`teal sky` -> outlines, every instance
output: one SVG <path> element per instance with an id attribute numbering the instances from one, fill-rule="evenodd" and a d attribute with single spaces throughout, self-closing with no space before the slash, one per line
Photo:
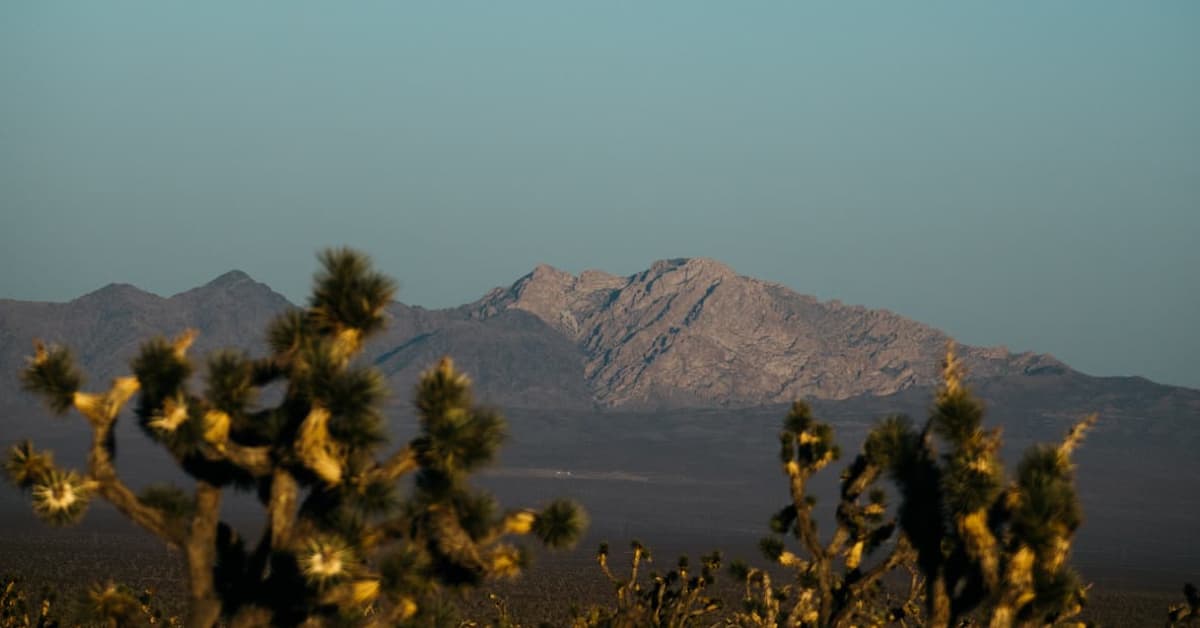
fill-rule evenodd
<path id="1" fill-rule="evenodd" d="M 401 300 L 430 307 L 465 303 L 545 262 L 573 272 L 594 267 L 625 275 L 663 257 L 706 256 L 821 298 L 886 308 L 944 329 L 966 342 L 1049 352 L 1093 374 L 1142 374 L 1159 381 L 1200 388 L 1200 2 L 839 2 L 835 3 L 547 2 L 330 2 L 14 2 L 0 2 L 0 297 L 63 301 L 117 280 L 169 295 L 238 267 L 298 301 L 305 294 L 318 247 L 345 243 L 364 250 L 402 283 Z"/>

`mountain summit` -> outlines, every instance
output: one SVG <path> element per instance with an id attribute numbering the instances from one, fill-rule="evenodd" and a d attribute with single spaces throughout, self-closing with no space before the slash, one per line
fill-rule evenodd
<path id="1" fill-rule="evenodd" d="M 657 404 L 664 402 L 742 405 L 781 402 L 803 397 L 842 399 L 859 395 L 888 395 L 913 386 L 936 383 L 940 359 L 950 338 L 940 331 L 887 311 L 820 301 L 777 284 L 742 276 L 718 261 L 704 258 L 658 260 L 646 270 L 624 278 L 589 270 L 577 276 L 542 264 L 507 288 L 497 288 L 469 308 L 474 316 L 483 320 L 512 309 L 528 311 L 575 342 L 585 354 L 585 373 L 597 400 L 604 405 Z M 1065 371 L 1065 366 L 1049 355 L 1013 354 L 1003 348 L 962 347 L 962 352 L 973 374 L 981 377 Z"/>

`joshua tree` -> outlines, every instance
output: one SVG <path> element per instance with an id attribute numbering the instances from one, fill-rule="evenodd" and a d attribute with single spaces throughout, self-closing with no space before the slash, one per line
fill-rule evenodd
<path id="1" fill-rule="evenodd" d="M 692 574 L 687 556 L 679 558 L 676 568 L 664 574 L 650 573 L 648 584 L 639 581 L 639 571 L 643 562 L 652 562 L 652 556 L 648 548 L 637 541 L 632 541 L 629 578 L 618 578 L 611 570 L 608 563 L 609 549 L 607 544 L 602 544 L 597 551 L 596 559 L 602 571 L 614 587 L 617 599 L 615 608 L 592 608 L 587 614 L 574 618 L 575 628 L 632 628 L 643 627 L 666 628 L 681 628 L 698 624 L 702 618 L 721 610 L 720 601 L 708 596 L 708 590 L 715 580 L 715 573 L 720 570 L 721 556 L 717 552 L 702 557 L 700 573 Z"/>
<path id="2" fill-rule="evenodd" d="M 420 619 L 422 612 L 439 607 L 441 592 L 519 573 L 526 561 L 522 548 L 503 542 L 505 536 L 531 533 L 550 546 L 570 545 L 584 526 L 583 513 L 570 502 L 556 501 L 542 511 L 518 510 L 500 514 L 493 498 L 468 486 L 469 475 L 491 461 L 505 433 L 501 415 L 473 404 L 469 381 L 447 358 L 422 375 L 414 396 L 420 423 L 418 437 L 384 458 L 377 457 L 386 435 L 380 404 L 386 390 L 380 373 L 353 361 L 367 339 L 382 328 L 395 284 L 372 269 L 367 258 L 348 249 L 323 252 L 308 307 L 283 314 L 266 330 L 271 355 L 254 359 L 234 350 L 208 356 L 203 394 L 191 392 L 193 366 L 186 353 L 197 333 L 189 329 L 173 340 L 158 338 L 146 343 L 132 363 L 132 375 L 117 378 L 105 392 L 82 392 L 82 379 L 67 349 L 38 344 L 22 382 L 59 415 L 74 407 L 90 423 L 93 434 L 87 471 L 68 471 L 55 466 L 51 455 L 27 442 L 14 446 L 5 467 L 12 482 L 32 494 L 35 512 L 53 525 L 77 522 L 92 497 L 104 498 L 136 524 L 183 551 L 188 583 L 188 626 L 211 626 L 222 618 L 234 625 L 324 623 L 346 620 L 384 625 Z M 137 494 L 118 476 L 114 463 L 114 426 L 123 408 L 136 394 L 135 416 L 145 435 L 162 445 L 194 482 L 193 490 L 158 485 Z M 218 517 L 224 489 L 254 492 L 266 512 L 262 535 L 250 544 Z M 283 385 L 279 404 L 264 405 L 258 393 L 271 384 Z M 410 491 L 400 496 L 397 485 L 406 475 L 416 478 Z"/>
<path id="3" fill-rule="evenodd" d="M 1060 625 L 1081 611 L 1086 589 L 1067 561 L 1073 535 L 1082 521 L 1070 455 L 1096 418 L 1094 414 L 1073 426 L 1060 445 L 1038 445 L 1026 451 L 1010 481 L 997 454 L 1001 443 L 999 430 L 982 428 L 983 406 L 964 385 L 964 369 L 951 346 L 944 365 L 943 384 L 937 393 L 929 421 L 919 433 L 904 417 L 888 419 L 871 434 L 903 498 L 898 512 L 903 535 L 916 550 L 918 566 L 925 578 L 928 624 L 937 627 L 953 625 L 975 610 L 982 609 L 991 626 L 1034 625 Z"/>
<path id="4" fill-rule="evenodd" d="M 790 408 L 781 433 L 781 463 L 789 482 L 790 502 L 771 518 L 771 529 L 778 534 L 792 534 L 800 547 L 801 556 L 787 550 L 783 538 L 767 537 L 760 544 L 768 559 L 794 571 L 794 581 L 773 589 L 768 572 L 735 564 L 735 575 L 747 582 L 743 610 L 732 618 L 737 626 L 812 626 L 877 625 L 899 618 L 903 611 L 891 608 L 879 579 L 915 555 L 903 536 L 886 548 L 884 555 L 869 566 L 863 562 L 895 536 L 896 522 L 885 521 L 887 509 L 884 491 L 873 487 L 886 469 L 887 456 L 880 435 L 871 434 L 862 451 L 842 473 L 840 499 L 836 514 L 837 526 L 828 543 L 822 543 L 813 514 L 815 500 L 807 494 L 808 479 L 840 456 L 830 426 L 813 418 L 810 406 L 799 400 Z"/>
<path id="5" fill-rule="evenodd" d="M 914 620 L 936 628 L 955 625 L 982 611 L 991 626 L 1059 625 L 1080 612 L 1086 589 L 1066 563 L 1071 540 L 1082 520 L 1069 456 L 1096 418 L 1091 416 L 1072 427 L 1061 444 L 1028 449 L 1010 482 L 998 455 L 1000 432 L 982 428 L 983 406 L 963 384 L 964 370 L 951 346 L 944 365 L 943 378 L 929 420 L 919 433 L 903 416 L 888 417 L 869 433 L 861 453 L 842 474 L 836 529 L 827 545 L 822 543 L 811 514 L 815 502 L 806 493 L 807 479 L 839 456 L 831 427 L 813 419 L 808 405 L 798 401 L 784 420 L 782 459 L 792 502 L 774 516 L 770 524 L 776 533 L 792 532 L 804 556 L 787 551 L 781 538 L 765 538 L 761 547 L 772 561 L 795 570 L 795 581 L 775 589 L 765 571 L 741 567 L 739 575 L 746 580 L 745 610 L 733 618 L 740 625 L 832 626 L 875 625 Z M 908 598 L 898 599 L 878 585 L 883 575 L 902 566 L 911 572 Z M 887 509 L 883 490 L 870 488 L 886 472 L 902 494 L 897 521 L 884 521 Z M 867 566 L 863 559 L 885 545 L 888 552 Z M 869 490 L 867 504 L 859 500 Z"/>

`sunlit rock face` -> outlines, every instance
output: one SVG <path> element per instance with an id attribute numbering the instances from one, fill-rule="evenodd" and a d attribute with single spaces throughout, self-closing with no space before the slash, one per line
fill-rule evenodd
<path id="1" fill-rule="evenodd" d="M 624 278 L 592 270 L 575 275 L 542 265 L 507 288 L 497 288 L 470 307 L 473 316 L 483 320 L 513 309 L 529 312 L 578 344 L 585 354 L 584 372 L 595 399 L 603 405 L 746 405 L 787 401 L 806 396 L 837 400 L 863 394 L 882 395 L 937 381 L 939 360 L 950 337 L 937 330 L 887 311 L 818 300 L 776 284 L 741 276 L 725 265 L 709 258 L 660 260 L 644 271 Z M 1048 355 L 1012 354 L 1004 348 L 963 347 L 962 352 L 973 375 L 978 377 L 1065 370 L 1062 364 Z"/>

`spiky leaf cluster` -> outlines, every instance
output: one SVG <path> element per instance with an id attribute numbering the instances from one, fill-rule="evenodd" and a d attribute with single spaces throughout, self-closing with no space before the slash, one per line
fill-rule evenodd
<path id="1" fill-rule="evenodd" d="M 24 441 L 11 447 L 4 463 L 5 474 L 9 482 L 31 496 L 35 514 L 51 525 L 67 525 L 77 522 L 85 513 L 93 494 L 94 484 L 76 472 L 59 468 L 54 464 L 52 452 L 36 450 L 30 441 Z"/>
<path id="2" fill-rule="evenodd" d="M 92 489 L 79 474 L 73 471 L 61 471 L 53 468 L 32 485 L 31 489 L 34 511 L 43 520 L 53 525 L 66 525 L 76 523 L 83 515 L 91 498 Z"/>
<path id="3" fill-rule="evenodd" d="M 25 389 L 42 397 L 50 410 L 56 414 L 63 414 L 73 406 L 75 393 L 79 391 L 82 384 L 82 376 L 75 365 L 71 352 L 66 347 L 54 346 L 47 347 L 38 340 L 35 344 L 35 355 L 29 360 L 29 366 L 21 373 L 21 383 Z"/>
<path id="4" fill-rule="evenodd" d="M 47 451 L 36 451 L 31 441 L 26 440 L 11 447 L 4 466 L 7 477 L 14 486 L 23 490 L 29 490 L 36 484 L 43 481 L 55 468 L 52 453 Z"/>

